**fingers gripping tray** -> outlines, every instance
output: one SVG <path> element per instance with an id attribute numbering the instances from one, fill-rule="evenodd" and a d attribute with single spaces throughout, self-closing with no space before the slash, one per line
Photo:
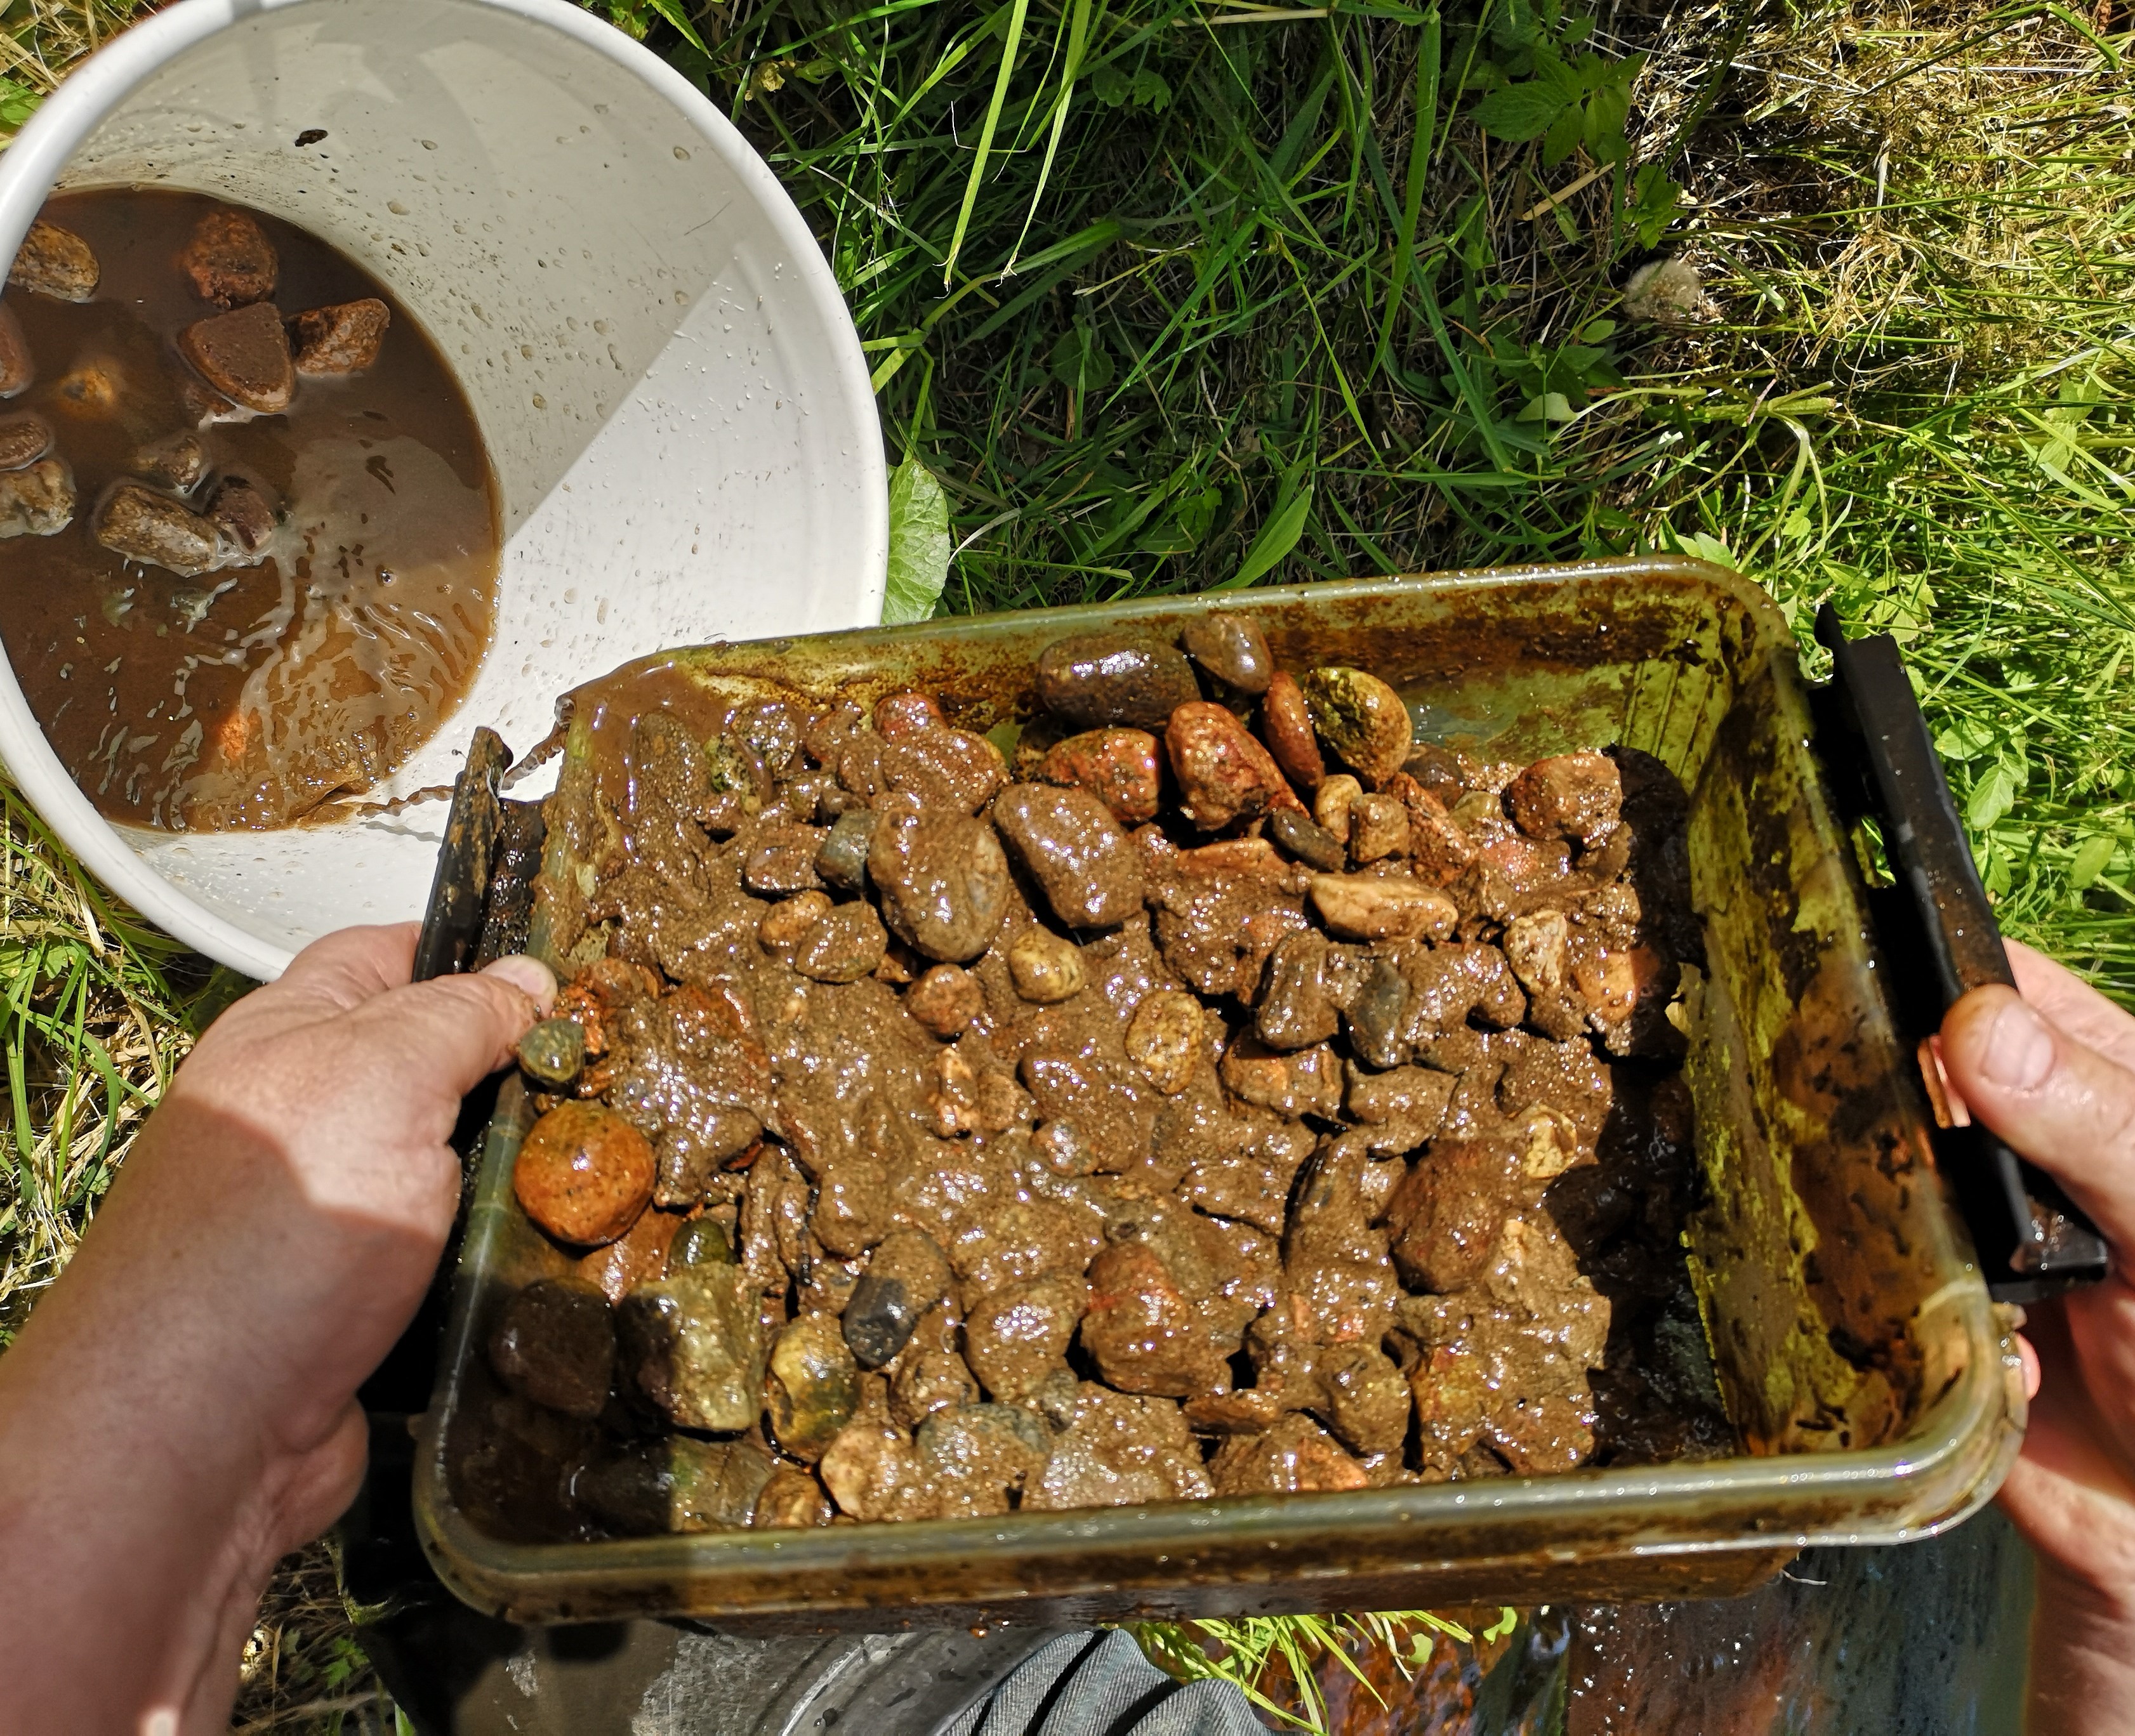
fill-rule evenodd
<path id="1" fill-rule="evenodd" d="M 523 1622 L 667 1614 L 787 1626 L 1044 1621 L 1726 1594 L 1754 1586 L 1804 1543 L 1900 1540 L 1963 1517 L 1991 1495 L 2021 1440 L 2025 1400 L 2010 1341 L 1938 1178 L 1913 1045 L 1895 1023 L 1856 853 L 1826 790 L 1791 632 L 1764 594 L 1740 577 L 1686 559 L 1644 559 L 1318 585 L 1220 598 L 1260 624 L 1282 667 L 1351 664 L 1389 680 L 1408 702 L 1418 739 L 1506 761 L 1620 743 L 1658 756 L 1689 790 L 1688 877 L 1707 960 L 1675 1010 L 1686 1034 L 1701 1192 L 1685 1237 L 1713 1371 L 1737 1441 L 1732 1455 L 1683 1462 L 1322 1492 L 912 1522 L 583 1540 L 549 1517 L 574 1445 L 497 1384 L 482 1349 L 496 1309 L 519 1287 L 571 1265 L 523 1215 L 511 1187 L 515 1152 L 534 1115 L 520 1080 L 506 1081 L 476 1174 L 435 1394 L 420 1429 L 414 1495 L 419 1530 L 440 1576 L 471 1604 Z M 532 947 L 567 970 L 605 945 L 586 907 L 619 797 L 621 751 L 633 718 L 659 708 L 688 722 L 748 697 L 863 704 L 910 686 L 937 694 L 954 723 L 995 734 L 1034 715 L 1033 664 L 1064 634 L 1116 626 L 1169 640 L 1218 599 L 1186 599 L 1041 612 L 661 653 L 573 694 L 535 908 Z"/>

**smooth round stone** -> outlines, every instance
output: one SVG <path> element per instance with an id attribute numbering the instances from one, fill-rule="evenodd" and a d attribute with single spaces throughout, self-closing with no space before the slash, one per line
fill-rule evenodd
<path id="1" fill-rule="evenodd" d="M 700 1217 L 686 1221 L 675 1233 L 666 1256 L 669 1269 L 735 1264 L 735 1254 L 724 1227 L 715 1218 Z"/>
<path id="2" fill-rule="evenodd" d="M 1019 997 L 1037 1004 L 1049 1005 L 1070 999 L 1084 987 L 1087 977 L 1080 951 L 1073 943 L 1039 927 L 1026 930 L 1008 949 L 1007 961 L 1012 982 Z"/>
<path id="3" fill-rule="evenodd" d="M 556 1088 L 566 1086 L 577 1078 L 583 1062 L 585 1048 L 583 1028 L 574 1019 L 558 1018 L 542 1020 L 530 1029 L 517 1044 L 516 1055 L 522 1070 L 538 1083 Z"/>
<path id="4" fill-rule="evenodd" d="M 1348 863 L 1343 841 L 1299 811 L 1278 808 L 1269 815 L 1267 831 L 1286 852 L 1318 870 L 1330 873 L 1340 872 Z"/>
<path id="5" fill-rule="evenodd" d="M 1309 672 L 1300 683 L 1317 735 L 1369 786 L 1376 786 L 1399 771 L 1412 749 L 1411 722 L 1402 700 L 1390 685 L 1367 671 L 1343 666 L 1324 666 Z"/>
<path id="6" fill-rule="evenodd" d="M 1275 667 L 1264 634 L 1248 617 L 1227 612 L 1214 612 L 1195 618 L 1182 631 L 1182 641 L 1188 655 L 1211 675 L 1241 694 L 1256 696 L 1266 691 Z"/>
<path id="7" fill-rule="evenodd" d="M 598 1415 L 608 1402 L 615 1352 L 614 1323 L 608 1300 L 594 1284 L 574 1278 L 540 1279 L 517 1292 L 506 1303 L 488 1339 L 490 1361 L 500 1376 L 515 1390 L 545 1407 L 583 1419 Z"/>
<path id="8" fill-rule="evenodd" d="M 522 1143 L 515 1164 L 514 1190 L 530 1219 L 558 1240 L 581 1246 L 598 1246 L 613 1241 L 627 1231 L 651 1200 L 656 1174 L 655 1155 L 641 1134 L 618 1115 L 597 1104 L 574 1100 L 559 1105 L 540 1117 Z"/>
<path id="9" fill-rule="evenodd" d="M 816 871 L 825 882 L 844 891 L 857 892 L 865 889 L 868 854 L 877 818 L 873 810 L 862 809 L 838 815 L 815 858 Z"/>
<path id="10" fill-rule="evenodd" d="M 1179 705 L 1199 699 L 1200 694 L 1185 657 L 1177 648 L 1121 632 L 1102 631 L 1070 636 L 1045 647 L 1035 666 L 1038 694 L 1046 708 L 1075 729 L 1126 727 L 1161 731 Z"/>

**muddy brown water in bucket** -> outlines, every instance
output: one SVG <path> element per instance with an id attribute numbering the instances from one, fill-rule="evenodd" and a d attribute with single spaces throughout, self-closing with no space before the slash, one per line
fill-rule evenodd
<path id="1" fill-rule="evenodd" d="M 32 710 L 70 773 L 109 818 L 186 830 L 269 827 L 332 814 L 336 798 L 369 789 L 429 737 L 470 686 L 491 633 L 499 550 L 497 492 L 472 412 L 440 353 L 382 285 L 351 260 L 293 225 L 196 194 L 108 188 L 54 198 L 42 218 L 87 242 L 98 272 L 91 295 L 63 252 L 41 288 L 25 283 L 47 250 L 27 244 L 4 299 L 26 339 L 36 378 L 0 408 L 0 463 L 64 465 L 74 498 L 69 522 L 50 535 L 18 530 L 0 543 L 0 636 Z M 0 494 L 48 476 L 27 468 L 0 473 Z"/>

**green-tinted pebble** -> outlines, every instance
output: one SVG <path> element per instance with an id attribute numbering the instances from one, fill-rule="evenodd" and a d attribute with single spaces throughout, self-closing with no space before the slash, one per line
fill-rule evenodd
<path id="1" fill-rule="evenodd" d="M 536 1082 L 554 1087 L 567 1086 L 578 1077 L 584 1061 L 584 1032 L 575 1020 L 559 1018 L 545 1020 L 534 1026 L 520 1040 L 516 1052 L 520 1067 Z"/>

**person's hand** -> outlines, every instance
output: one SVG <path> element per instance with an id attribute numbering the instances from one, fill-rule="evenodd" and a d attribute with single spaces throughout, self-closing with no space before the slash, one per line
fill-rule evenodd
<path id="1" fill-rule="evenodd" d="M 345 930 L 303 950 L 282 979 L 232 1005 L 182 1065 L 72 1262 L 0 1365 L 0 1680 L 99 1686 L 123 1719 L 108 1724 L 69 1700 L 24 1729 L 117 1728 L 167 1711 L 166 1729 L 215 1727 L 235 1688 L 235 1661 L 260 1589 L 278 1556 L 324 1530 L 352 1498 L 365 1462 L 366 1426 L 354 1394 L 412 1318 L 430 1280 L 458 1203 L 460 1167 L 448 1145 L 462 1095 L 500 1065 L 556 990 L 547 969 L 529 958 L 506 959 L 482 974 L 410 985 L 414 927 Z M 61 1585 L 96 1586 L 97 1605 L 65 1612 L 27 1567 L 60 1559 Z M 71 1658 L 56 1631 L 71 1621 L 84 1652 Z"/>
<path id="2" fill-rule="evenodd" d="M 2056 1178 L 2113 1247 L 2113 1269 L 2104 1283 L 2031 1310 L 2025 1351 L 2034 1396 L 2025 1445 L 2001 1492 L 2002 1506 L 2039 1556 L 2029 1728 L 2036 1734 L 2135 1731 L 2135 1019 L 2061 967 L 2014 943 L 2007 948 L 2021 994 L 1999 987 L 1973 990 L 1949 1011 L 1939 1046 L 1948 1079 L 1969 1114 Z"/>

